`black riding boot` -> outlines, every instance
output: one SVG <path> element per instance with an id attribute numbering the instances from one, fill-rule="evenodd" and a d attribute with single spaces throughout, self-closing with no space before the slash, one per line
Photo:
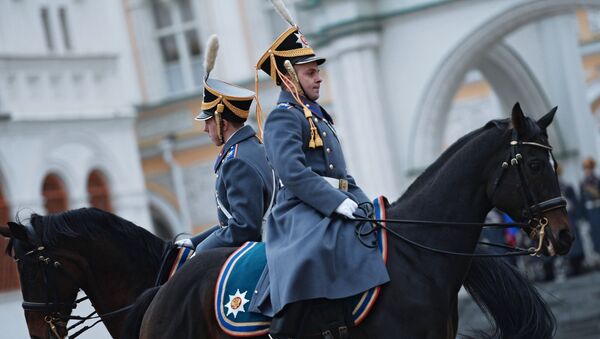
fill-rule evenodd
<path id="1" fill-rule="evenodd" d="M 287 305 L 273 317 L 270 327 L 270 336 L 274 339 L 281 339 L 296 338 L 301 325 L 304 319 L 309 301 L 299 301 Z"/>
<path id="2" fill-rule="evenodd" d="M 297 302 L 288 305 L 272 319 L 270 330 L 271 335 L 273 339 L 314 337 L 315 338 L 320 337 L 324 339 L 345 339 L 349 338 L 349 327 L 353 325 L 350 309 L 346 305 L 344 299 L 331 300 L 323 299 L 316 299 Z"/>

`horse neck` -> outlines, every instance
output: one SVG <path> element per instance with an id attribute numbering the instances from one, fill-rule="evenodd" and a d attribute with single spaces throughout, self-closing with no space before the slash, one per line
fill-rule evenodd
<path id="1" fill-rule="evenodd" d="M 90 301 L 98 314 L 103 314 L 117 310 L 133 303 L 138 296 L 145 290 L 153 286 L 160 267 L 162 254 L 165 247 L 165 242 L 147 232 L 141 238 L 125 241 L 121 239 L 113 241 L 94 241 L 89 244 L 83 244 L 78 249 L 85 262 L 84 266 L 85 284 L 82 289 L 90 299 Z M 119 337 L 124 316 L 116 316 L 103 322 L 113 337 Z M 127 243 L 136 248 L 134 252 Z"/>
<path id="2" fill-rule="evenodd" d="M 485 129 L 474 135 L 453 145 L 429 168 L 424 172 L 398 201 L 391 206 L 388 212 L 388 218 L 457 222 L 483 222 L 492 205 L 486 193 L 487 180 L 501 164 L 500 159 L 504 149 L 508 150 L 508 139 L 509 135 L 497 128 Z M 396 227 L 417 242 L 434 248 L 457 252 L 471 253 L 475 249 L 482 227 L 475 226 L 457 227 L 420 226 Z M 468 258 L 452 256 L 442 256 L 420 249 L 412 249 L 421 260 L 433 260 L 439 264 L 441 270 L 458 273 L 457 278 L 469 262 Z M 405 252 L 406 244 L 397 245 L 397 253 Z"/>
<path id="3" fill-rule="evenodd" d="M 496 163 L 498 156 L 505 148 L 508 152 L 508 133 L 502 133 L 497 129 L 484 130 L 471 138 L 455 150 L 449 154 L 444 153 L 439 160 L 427 169 L 392 207 L 390 212 L 404 218 L 424 220 L 449 221 L 482 222 L 492 207 L 491 203 L 486 193 L 486 185 L 491 172 L 496 168 L 500 166 L 500 162 Z"/>

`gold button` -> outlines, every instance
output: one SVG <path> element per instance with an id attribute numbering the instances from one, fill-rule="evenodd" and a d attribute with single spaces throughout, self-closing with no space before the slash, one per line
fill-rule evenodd
<path id="1" fill-rule="evenodd" d="M 331 149 L 330 148 L 326 148 L 326 152 L 329 153 L 331 152 Z"/>
<path id="2" fill-rule="evenodd" d="M 327 133 L 325 131 L 321 134 L 325 137 L 327 136 Z"/>
<path id="3" fill-rule="evenodd" d="M 332 169 L 334 168 L 334 165 L 333 164 L 329 164 L 329 168 Z"/>

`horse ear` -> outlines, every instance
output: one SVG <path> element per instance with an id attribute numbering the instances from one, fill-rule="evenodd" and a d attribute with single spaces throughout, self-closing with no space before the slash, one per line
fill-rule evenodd
<path id="1" fill-rule="evenodd" d="M 513 129 L 514 127 L 518 134 L 526 134 L 526 118 L 520 106 L 519 102 L 516 102 L 514 106 L 513 106 L 511 118 Z"/>
<path id="2" fill-rule="evenodd" d="M 11 238 L 12 235 L 10 230 L 8 226 L 0 226 L 0 235 L 5 237 L 7 238 Z"/>
<path id="3" fill-rule="evenodd" d="M 545 115 L 537 121 L 538 125 L 542 128 L 545 129 L 551 124 L 553 120 L 558 107 L 557 106 L 552 109 Z"/>
<path id="4" fill-rule="evenodd" d="M 19 240 L 27 242 L 28 240 L 28 235 L 26 230 L 24 226 L 13 222 L 8 222 L 8 226 L 12 237 Z"/>

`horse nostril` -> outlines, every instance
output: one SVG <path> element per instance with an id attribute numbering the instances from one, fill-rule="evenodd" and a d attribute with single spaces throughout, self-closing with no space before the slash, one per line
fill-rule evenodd
<path id="1" fill-rule="evenodd" d="M 559 232 L 559 242 L 562 244 L 566 245 L 570 245 L 575 239 L 575 238 L 568 229 L 564 229 Z"/>

